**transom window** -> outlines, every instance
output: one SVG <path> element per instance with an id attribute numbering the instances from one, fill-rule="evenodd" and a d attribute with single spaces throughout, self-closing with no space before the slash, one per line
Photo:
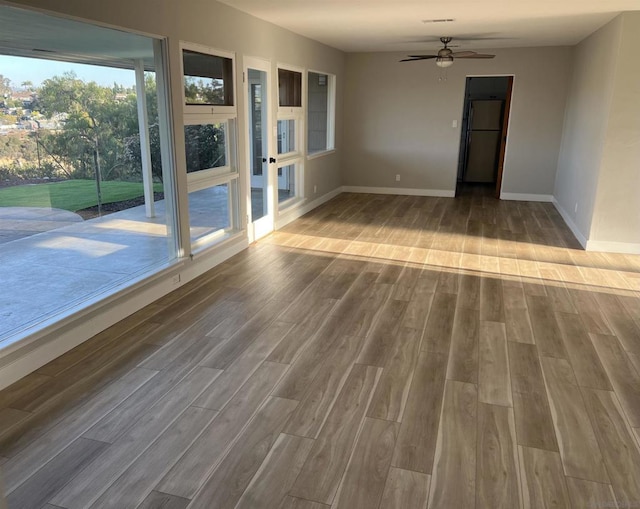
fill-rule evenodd
<path id="1" fill-rule="evenodd" d="M 297 71 L 280 68 L 278 68 L 278 75 L 279 106 L 298 107 L 302 107 L 302 73 Z"/>
<path id="2" fill-rule="evenodd" d="M 188 50 L 183 50 L 184 84 L 185 105 L 214 105 L 233 106 L 234 102 L 233 85 L 233 62 L 231 58 Z"/>

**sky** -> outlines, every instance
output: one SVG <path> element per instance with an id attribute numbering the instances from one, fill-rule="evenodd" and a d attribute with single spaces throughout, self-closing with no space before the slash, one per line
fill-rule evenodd
<path id="1" fill-rule="evenodd" d="M 49 60 L 20 57 L 16 57 L 0 55 L 0 74 L 10 79 L 13 87 L 19 87 L 24 81 L 31 81 L 36 87 L 41 85 L 44 80 L 68 71 L 75 71 L 78 77 L 84 81 L 95 81 L 98 85 L 109 86 L 115 82 L 128 88 L 135 84 L 135 74 L 133 70 L 126 70 L 90 65 L 61 62 Z"/>

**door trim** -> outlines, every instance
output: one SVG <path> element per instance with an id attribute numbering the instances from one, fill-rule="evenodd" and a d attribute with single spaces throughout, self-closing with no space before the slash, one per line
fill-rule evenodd
<path id="1" fill-rule="evenodd" d="M 514 76 L 508 76 L 508 80 L 507 93 L 504 107 L 501 138 L 498 162 L 498 171 L 496 179 L 495 198 L 500 199 L 505 160 L 508 131 L 513 88 Z"/>

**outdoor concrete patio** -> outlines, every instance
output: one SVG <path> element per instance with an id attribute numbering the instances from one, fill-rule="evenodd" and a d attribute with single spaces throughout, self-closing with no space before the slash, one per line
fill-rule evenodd
<path id="1" fill-rule="evenodd" d="M 3 290 L 0 294 L 0 345 L 11 340 L 11 336 L 112 289 L 132 278 L 168 261 L 168 244 L 163 213 L 154 218 L 146 218 L 143 206 L 111 214 L 95 219 L 79 222 L 1 244 L 0 249 L 0 275 Z"/>
<path id="2" fill-rule="evenodd" d="M 0 244 L 13 241 L 40 233 L 60 228 L 83 221 L 82 217 L 76 213 L 65 210 L 54 208 L 30 207 L 0 207 Z"/>
<path id="3" fill-rule="evenodd" d="M 165 201 L 155 201 L 156 218 L 146 218 L 144 206 L 135 207 L 98 218 L 84 221 L 73 213 L 56 209 L 37 208 L 0 207 L 0 226 L 5 231 L 21 232 L 20 237 L 12 239 L 6 234 L 0 242 L 0 347 L 12 342 L 17 335 L 42 322 L 110 292 L 134 278 L 156 270 L 169 262 L 169 246 L 165 217 Z M 228 200 L 226 190 L 211 188 L 211 192 L 191 193 L 189 203 L 192 239 L 228 226 Z"/>

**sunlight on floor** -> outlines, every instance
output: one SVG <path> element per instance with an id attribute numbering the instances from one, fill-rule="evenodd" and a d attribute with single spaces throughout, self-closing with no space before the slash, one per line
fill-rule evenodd
<path id="1" fill-rule="evenodd" d="M 381 261 L 385 263 L 413 264 L 417 267 L 432 267 L 440 271 L 462 271 L 482 277 L 497 277 L 501 279 L 521 278 L 526 282 L 563 287 L 569 285 L 577 289 L 589 287 L 589 289 L 608 290 L 611 294 L 634 296 L 637 289 L 632 282 L 637 283 L 636 273 L 628 273 L 595 267 L 583 266 L 568 266 L 563 264 L 490 255 L 454 252 L 435 249 L 408 247 L 399 245 L 343 240 L 305 234 L 296 234 L 277 232 L 273 235 L 272 243 L 280 246 L 313 251 L 358 259 L 368 258 Z M 513 248 L 518 244 L 533 249 L 533 244 L 511 242 L 509 247 Z M 498 240 L 492 245 L 484 249 L 498 251 Z M 507 246 L 500 246 L 501 251 Z"/>

